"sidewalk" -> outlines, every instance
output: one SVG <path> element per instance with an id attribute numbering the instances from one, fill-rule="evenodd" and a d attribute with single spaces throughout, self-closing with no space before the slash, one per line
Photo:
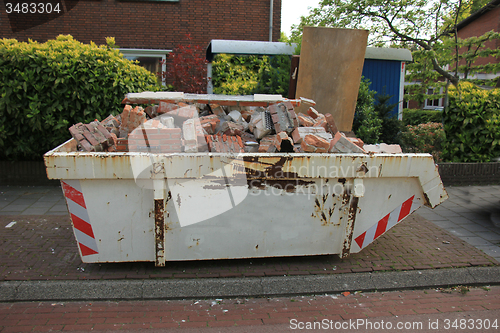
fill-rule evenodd
<path id="1" fill-rule="evenodd" d="M 405 320 L 420 321 L 426 326 L 431 321 L 457 319 L 493 320 L 500 318 L 500 269 L 498 251 L 500 228 L 496 224 L 499 210 L 500 186 L 448 188 L 450 199 L 434 210 L 421 208 L 359 253 L 342 260 L 335 256 L 322 256 L 184 262 L 169 262 L 166 267 L 158 268 L 153 263 L 83 264 L 79 257 L 62 193 L 59 187 L 0 187 L 0 303 L 0 332 L 46 331 L 50 330 L 97 331 L 123 330 L 136 331 L 149 328 L 148 332 L 180 327 L 192 332 L 214 332 L 227 325 L 231 332 L 244 332 L 249 324 L 252 332 L 289 331 L 291 319 L 314 322 L 326 319 L 338 324 L 351 319 L 384 320 L 396 323 Z M 480 331 L 476 325 L 472 331 Z"/>
<path id="2" fill-rule="evenodd" d="M 447 331 L 498 332 L 500 313 L 500 286 L 489 287 L 432 289 L 367 293 L 336 294 L 313 296 L 298 296 L 263 298 L 153 301 L 79 302 L 0 303 L 0 333 L 43 331 L 75 331 L 79 332 L 100 331 L 143 332 L 164 332 L 179 328 L 184 332 L 276 332 L 295 331 L 315 324 L 322 329 L 352 332 L 363 332 L 372 327 L 372 331 L 438 332 Z M 463 325 L 472 329 L 454 329 L 454 322 L 457 328 Z M 399 324 L 405 330 L 397 329 Z"/>
<path id="3" fill-rule="evenodd" d="M 495 256 L 500 229 L 490 221 L 495 212 L 495 200 L 500 200 L 500 187 L 484 187 L 450 188 L 450 199 L 434 210 L 421 209 L 407 218 L 361 252 L 340 260 L 337 256 L 321 256 L 181 262 L 170 262 L 163 268 L 155 267 L 153 263 L 129 263 L 83 264 L 78 253 L 62 193 L 59 187 L 0 187 L 0 245 L 0 281 L 4 281 L 0 290 L 0 300 L 103 299 L 110 297 L 129 299 L 151 298 L 151 290 L 162 288 L 161 297 L 168 298 L 174 297 L 249 296 L 309 293 L 404 288 L 500 282 L 498 261 L 468 242 L 476 243 Z M 84 286 L 95 293 L 80 292 Z M 70 282 L 76 280 L 88 280 L 83 284 Z M 393 283 L 380 283 L 389 277 Z M 203 293 L 198 291 L 200 283 L 204 289 Z M 121 291 L 117 294 L 112 294 L 116 287 Z"/>

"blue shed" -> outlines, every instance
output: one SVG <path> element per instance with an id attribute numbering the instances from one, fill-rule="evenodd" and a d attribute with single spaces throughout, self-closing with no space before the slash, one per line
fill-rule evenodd
<path id="1" fill-rule="evenodd" d="M 402 115 L 404 91 L 405 63 L 412 60 L 411 52 L 405 49 L 379 48 L 367 47 L 365 55 L 365 59 L 362 74 L 363 76 L 371 81 L 370 89 L 383 94 L 392 95 L 389 103 L 396 104 L 392 114 L 402 120 Z"/>

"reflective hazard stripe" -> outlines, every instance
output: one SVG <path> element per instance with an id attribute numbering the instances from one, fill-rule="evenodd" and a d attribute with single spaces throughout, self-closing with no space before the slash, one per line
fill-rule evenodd
<path id="1" fill-rule="evenodd" d="M 355 241 L 361 249 L 362 249 L 372 242 L 406 217 L 421 206 L 421 204 L 413 199 L 416 197 L 414 195 L 391 212 L 378 221 L 378 222 L 362 234 L 355 238 Z"/>
<path id="2" fill-rule="evenodd" d="M 64 193 L 73 225 L 74 231 L 82 256 L 85 256 L 94 254 L 98 254 L 98 249 L 92 227 L 79 181 L 72 180 L 72 181 L 66 180 L 61 182 L 62 188 Z"/>

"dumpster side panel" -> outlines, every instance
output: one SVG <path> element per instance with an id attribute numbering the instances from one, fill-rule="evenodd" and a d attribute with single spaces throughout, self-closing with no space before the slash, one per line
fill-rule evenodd
<path id="1" fill-rule="evenodd" d="M 359 207 L 354 230 L 351 253 L 357 253 L 375 240 L 405 218 L 414 211 L 424 204 L 425 200 L 421 187 L 417 178 L 398 179 L 396 178 L 380 178 L 378 179 L 368 179 L 364 180 L 365 190 L 365 195 L 359 201 Z"/>
<path id="2" fill-rule="evenodd" d="M 153 190 L 138 187 L 133 180 L 100 180 L 81 180 L 80 183 L 87 207 L 88 215 L 93 228 L 98 250 L 98 254 L 91 256 L 82 256 L 83 262 L 113 262 L 136 261 L 154 261 L 155 257 L 154 250 L 154 221 Z"/>
<path id="3" fill-rule="evenodd" d="M 207 193 L 205 205 L 211 203 L 216 208 L 220 208 L 219 214 L 193 224 L 182 227 L 177 212 L 175 197 L 167 205 L 168 214 L 165 238 L 165 254 L 167 260 L 182 260 L 265 257 L 326 254 L 339 253 L 342 235 L 342 219 L 347 220 L 345 198 L 328 191 L 328 183 L 324 180 L 316 180 L 313 186 L 303 187 L 292 193 L 274 186 L 263 185 L 249 189 L 248 194 L 240 204 L 231 206 L 229 201 L 220 201 L 223 193 L 227 195 L 242 190 L 237 188 L 217 188 L 210 191 L 222 192 L 212 196 Z M 191 204 L 186 199 L 185 205 Z M 203 181 L 199 186 L 205 186 Z M 202 211 L 197 212 L 203 216 Z"/>

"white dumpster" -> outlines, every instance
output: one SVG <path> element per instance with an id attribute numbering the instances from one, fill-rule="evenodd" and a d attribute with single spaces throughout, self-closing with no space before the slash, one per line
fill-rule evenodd
<path id="1" fill-rule="evenodd" d="M 154 261 L 157 266 L 164 266 L 166 261 L 336 254 L 343 257 L 361 250 L 422 205 L 435 207 L 448 197 L 430 154 L 333 154 L 243 153 L 239 154 L 195 153 L 164 154 L 140 153 L 76 152 L 76 142 L 72 139 L 44 155 L 48 178 L 60 179 L 70 214 L 82 261 L 88 263 Z"/>

